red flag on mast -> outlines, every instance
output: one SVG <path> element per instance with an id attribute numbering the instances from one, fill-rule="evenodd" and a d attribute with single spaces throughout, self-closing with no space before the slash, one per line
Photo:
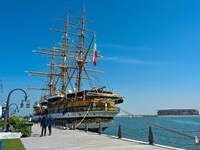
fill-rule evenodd
<path id="1" fill-rule="evenodd" d="M 93 65 L 96 66 L 97 64 L 96 63 L 96 59 L 98 56 L 96 44 L 96 35 L 94 35 L 94 44 L 93 57 Z"/>

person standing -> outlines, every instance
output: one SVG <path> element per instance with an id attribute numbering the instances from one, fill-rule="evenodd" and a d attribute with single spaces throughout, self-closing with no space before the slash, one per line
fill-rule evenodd
<path id="1" fill-rule="evenodd" d="M 53 118 L 50 116 L 49 115 L 48 121 L 48 125 L 49 135 L 51 135 L 52 130 L 52 126 L 54 123 Z"/>
<path id="2" fill-rule="evenodd" d="M 48 123 L 48 119 L 46 115 L 44 115 L 41 120 L 41 124 L 40 125 L 42 128 L 40 137 L 44 136 L 42 135 L 46 136 L 46 130 Z"/>

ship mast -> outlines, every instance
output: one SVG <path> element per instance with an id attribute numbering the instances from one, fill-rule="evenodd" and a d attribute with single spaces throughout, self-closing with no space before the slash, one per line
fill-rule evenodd
<path id="1" fill-rule="evenodd" d="M 50 67 L 49 82 L 48 84 L 49 88 L 49 95 L 52 96 L 55 92 L 55 86 L 53 82 L 54 67 L 54 53 L 55 43 L 54 41 L 54 46 L 52 50 L 51 60 Z"/>
<path id="2" fill-rule="evenodd" d="M 79 53 L 77 61 L 78 65 L 78 77 L 76 85 L 77 87 L 77 91 L 79 92 L 81 91 L 82 77 L 82 70 L 85 62 L 83 60 L 83 55 L 84 51 L 83 50 L 85 38 L 84 32 L 85 28 L 85 6 L 82 11 L 81 25 L 79 39 L 80 39 L 79 42 Z"/>
<path id="3" fill-rule="evenodd" d="M 69 28 L 69 10 L 67 10 L 66 18 L 65 31 L 63 39 L 63 44 L 62 44 L 64 52 L 63 50 L 63 66 L 60 66 L 60 67 L 62 70 L 62 82 L 61 93 L 65 95 L 66 95 L 66 80 L 68 75 L 67 70 L 67 56 L 68 50 L 69 40 L 68 36 Z"/>
<path id="4" fill-rule="evenodd" d="M 56 53 L 57 51 L 55 48 L 55 41 L 54 44 L 53 48 L 50 49 L 46 48 L 40 48 L 40 50 L 34 50 L 33 52 L 45 55 L 50 55 L 50 62 L 49 67 L 50 65 L 49 73 L 47 72 L 41 72 L 27 71 L 30 75 L 37 76 L 43 76 L 48 77 L 48 85 L 47 83 L 48 88 L 28 88 L 31 90 L 43 90 L 48 91 L 48 95 L 50 96 L 55 95 L 56 91 L 56 88 L 54 80 L 56 76 L 58 79 L 60 76 L 59 74 L 55 74 L 55 64 L 54 62 L 55 56 L 60 56 L 60 54 Z"/>

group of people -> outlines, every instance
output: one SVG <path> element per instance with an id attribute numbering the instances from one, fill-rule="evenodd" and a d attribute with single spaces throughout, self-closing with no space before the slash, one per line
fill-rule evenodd
<path id="1" fill-rule="evenodd" d="M 45 115 L 44 115 L 41 120 L 40 125 L 42 128 L 40 137 L 45 136 L 46 136 L 46 129 L 48 126 L 49 135 L 51 135 L 52 130 L 52 126 L 54 123 L 54 122 L 51 116 L 49 117 L 48 117 Z"/>

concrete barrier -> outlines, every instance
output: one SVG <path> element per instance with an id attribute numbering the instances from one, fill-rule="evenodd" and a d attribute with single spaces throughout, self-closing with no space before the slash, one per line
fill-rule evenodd
<path id="1" fill-rule="evenodd" d="M 22 136 L 21 132 L 0 132 L 0 139 L 11 139 L 20 138 Z"/>

